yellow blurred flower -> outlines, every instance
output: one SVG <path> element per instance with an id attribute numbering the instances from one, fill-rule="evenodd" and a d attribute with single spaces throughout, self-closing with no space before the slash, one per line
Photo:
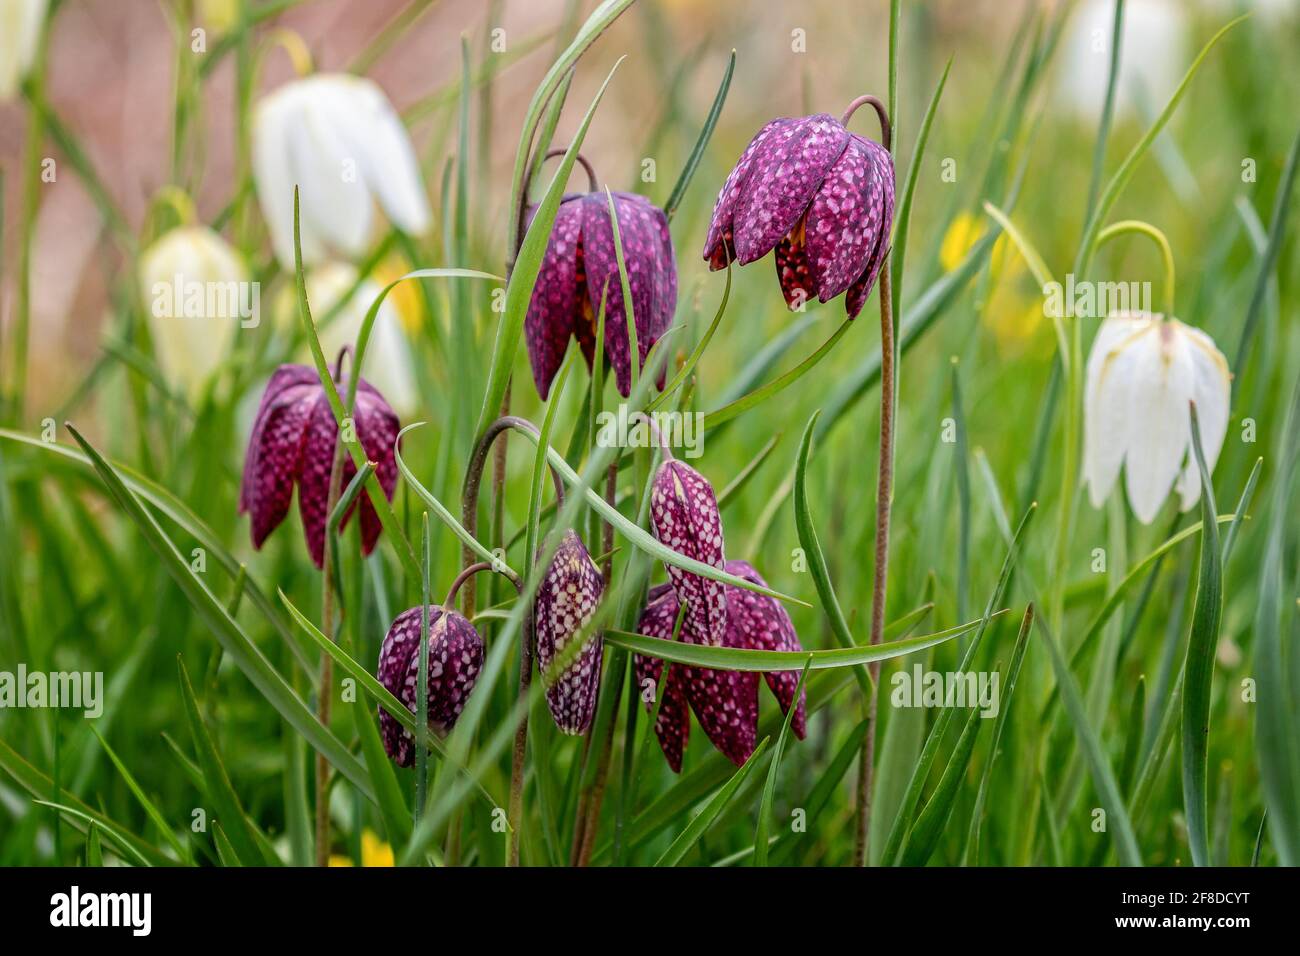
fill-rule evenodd
<path id="1" fill-rule="evenodd" d="M 395 867 L 394 853 L 390 845 L 383 841 L 369 829 L 363 829 L 361 840 L 361 866 L 366 867 Z M 351 867 L 355 865 L 349 857 L 337 854 L 332 854 L 329 859 L 329 867 Z"/>
<path id="2" fill-rule="evenodd" d="M 388 295 L 386 302 L 392 304 L 396 311 L 403 327 L 407 334 L 413 336 L 419 331 L 424 317 L 424 303 L 416 279 L 397 284 Z M 402 256 L 392 256 L 377 265 L 370 274 L 381 288 L 413 270 Z"/>
<path id="3" fill-rule="evenodd" d="M 198 7 L 200 21 L 208 28 L 218 33 L 227 33 L 238 21 L 240 5 L 240 0 L 199 0 Z"/>

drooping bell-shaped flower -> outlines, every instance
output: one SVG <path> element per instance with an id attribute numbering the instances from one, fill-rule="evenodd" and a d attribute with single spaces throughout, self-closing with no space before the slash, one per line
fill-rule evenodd
<path id="1" fill-rule="evenodd" d="M 689 706 L 712 743 L 737 766 L 745 763 L 757 744 L 759 672 L 718 670 L 671 664 L 655 729 L 666 759 L 675 773 L 681 771 L 683 752 L 689 737 Z M 727 613 L 723 647 L 796 652 L 802 649 L 790 618 L 777 599 L 727 584 Z M 641 615 L 638 631 L 648 636 L 671 640 L 680 605 L 672 587 L 665 585 L 651 590 L 648 604 Z M 806 735 L 806 706 L 804 693 L 795 701 L 799 672 L 783 671 L 762 674 L 784 712 L 795 706 L 790 728 L 800 740 Z M 665 662 L 637 654 L 634 663 L 638 685 L 643 695 L 648 686 L 657 686 Z M 750 565 L 742 561 L 728 561 L 725 568 L 729 573 L 765 587 L 766 583 Z M 689 643 L 702 643 L 683 626 L 679 639 Z"/>
<path id="2" fill-rule="evenodd" d="M 1189 402 L 1195 401 L 1207 468 L 1212 472 L 1223 444 L 1227 428 L 1231 388 L 1227 361 L 1209 336 L 1174 319 L 1143 312 L 1113 314 L 1103 322 L 1094 341 L 1087 361 L 1084 427 L 1084 476 L 1093 506 L 1100 507 L 1112 489 L 1123 465 L 1128 499 L 1136 517 L 1144 524 L 1151 524 L 1172 487 L 1179 493 L 1183 511 L 1197 503 L 1201 490 L 1199 470 L 1193 454 Z"/>
<path id="3" fill-rule="evenodd" d="M 791 309 L 798 309 L 814 296 L 823 303 L 847 291 L 846 310 L 854 318 L 864 305 L 889 249 L 894 207 L 895 179 L 892 156 L 886 147 L 845 128 L 853 107 L 842 121 L 824 113 L 804 117 L 775 119 L 763 127 L 748 145 L 722 187 L 713 212 L 703 256 L 713 270 L 723 269 L 731 260 L 746 265 L 775 250 L 775 262 L 781 289 Z"/>
<path id="4" fill-rule="evenodd" d="M 404 125 L 382 89 L 369 78 L 320 72 L 285 84 L 259 101 L 254 110 L 252 137 L 252 168 L 257 191 L 277 259 L 288 271 L 294 268 L 293 223 L 294 186 L 300 189 L 300 228 L 303 263 L 309 267 L 335 255 L 351 259 L 363 254 L 372 237 L 373 212 L 376 201 L 393 224 L 413 235 L 423 234 L 430 225 L 430 214 L 414 149 Z"/>
<path id="5" fill-rule="evenodd" d="M 484 644 L 481 637 L 466 618 L 458 612 L 431 605 L 428 609 L 429 617 L 428 664 L 428 725 L 436 733 L 446 733 L 454 726 L 483 666 Z M 419 649 L 421 627 L 421 608 L 417 606 L 402 613 L 394 620 L 381 645 L 376 678 L 414 714 L 418 709 Z M 410 767 L 415 761 L 415 738 L 390 714 L 380 706 L 378 710 L 383 743 L 388 756 L 401 767 Z"/>
<path id="6" fill-rule="evenodd" d="M 620 393 L 628 397 L 631 383 L 631 363 L 627 322 L 607 193 L 596 188 L 593 176 L 592 192 L 566 195 L 560 203 L 526 317 L 525 332 L 535 384 L 541 397 L 545 400 L 572 336 L 577 338 L 589 365 L 594 361 L 598 312 L 605 295 L 605 354 L 613 368 Z M 612 192 L 631 298 L 641 368 L 652 345 L 669 328 L 677 302 L 677 273 L 666 213 L 641 195 Z M 536 208 L 529 207 L 526 223 L 531 224 Z"/>
<path id="7" fill-rule="evenodd" d="M 250 514 L 252 543 L 258 549 L 287 514 L 295 482 L 298 488 L 298 502 L 309 552 L 317 568 L 322 567 L 330 479 L 338 427 L 316 370 L 300 365 L 281 365 L 272 376 L 261 399 L 246 453 L 239 510 Z M 390 501 L 398 482 L 394 448 L 401 424 L 380 393 L 362 378 L 357 391 L 354 425 L 367 459 L 376 463 L 376 476 Z M 371 553 L 383 527 L 365 490 L 360 497 L 363 552 Z M 345 452 L 341 487 L 346 487 L 357 471 Z M 348 385 L 346 377 L 335 381 L 341 395 L 346 396 Z M 355 503 L 342 522 L 350 520 Z"/>
<path id="8" fill-rule="evenodd" d="M 146 300 L 146 313 L 159 367 L 169 384 L 187 394 L 192 401 L 199 397 L 215 371 L 226 358 L 241 322 L 255 327 L 260 320 L 260 297 L 250 283 L 247 268 L 239 253 L 214 231 L 204 226 L 181 226 L 165 233 L 141 253 L 139 261 L 139 287 Z"/>
<path id="9" fill-rule="evenodd" d="M 559 729 L 566 734 L 582 734 L 589 728 L 595 711 L 603 651 L 603 639 L 600 633 L 590 634 L 580 650 L 565 653 L 571 642 L 584 636 L 582 632 L 593 616 L 604 590 L 603 577 L 576 533 L 571 529 L 566 531 L 540 584 L 534 607 L 534 625 L 539 670 L 545 675 L 557 658 L 573 658 L 546 687 L 547 705 Z"/>
<path id="10" fill-rule="evenodd" d="M 676 552 L 719 569 L 724 568 L 724 546 L 721 519 L 714 490 L 705 477 L 681 461 L 670 459 L 661 465 L 653 480 L 650 503 L 651 524 L 659 541 Z M 684 627 L 698 643 L 717 646 L 722 644 L 726 617 L 727 593 L 723 583 L 667 564 L 670 581 L 678 599 L 687 603 L 688 608 Z"/>

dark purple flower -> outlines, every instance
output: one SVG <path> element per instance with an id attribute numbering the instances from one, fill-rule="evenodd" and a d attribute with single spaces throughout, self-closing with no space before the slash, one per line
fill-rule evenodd
<path id="1" fill-rule="evenodd" d="M 534 608 L 534 624 L 539 670 L 544 674 L 573 638 L 577 638 L 594 613 L 604 590 L 603 577 L 575 532 L 570 529 L 565 534 L 540 584 Z M 566 734 L 582 734 L 590 727 L 595 710 L 603 650 L 602 634 L 592 634 L 573 660 L 545 688 L 548 707 L 559 729 Z"/>
<path id="2" fill-rule="evenodd" d="M 712 486 L 699 472 L 680 461 L 668 460 L 661 465 L 653 481 L 650 504 L 651 523 L 660 542 L 678 553 L 720 569 L 724 566 L 723 534 L 720 515 Z M 667 570 L 677 597 L 689 604 L 684 628 L 692 634 L 698 643 L 716 646 L 722 644 L 726 612 L 726 590 L 721 582 L 669 565 Z"/>
<path id="3" fill-rule="evenodd" d="M 738 766 L 746 762 L 757 744 L 759 672 L 717 670 L 672 664 L 655 729 L 663 751 L 673 772 L 680 772 L 689 732 L 688 704 L 712 743 Z M 723 646 L 764 650 L 797 651 L 802 649 L 788 614 L 776 599 L 728 584 L 726 625 Z M 666 585 L 652 589 L 637 629 L 644 635 L 670 640 L 680 604 L 672 587 Z M 785 713 L 792 706 L 799 681 L 799 672 L 783 671 L 762 674 Z M 644 691 L 647 679 L 657 686 L 665 662 L 638 654 L 633 661 L 639 687 Z M 744 561 L 728 561 L 727 572 L 765 587 L 767 583 Z M 790 727 L 801 740 L 806 734 L 806 695 L 801 694 Z M 703 643 L 683 627 L 680 639 L 689 643 Z"/>
<path id="4" fill-rule="evenodd" d="M 302 365 L 282 365 L 275 371 L 263 395 L 249 441 L 242 481 L 239 511 L 251 514 L 252 545 L 258 549 L 287 514 L 295 480 L 298 486 L 298 501 L 309 551 L 316 566 L 322 567 L 329 483 L 338 427 L 316 370 Z M 376 474 L 386 496 L 391 500 L 397 483 L 395 444 L 400 425 L 397 417 L 376 389 L 362 378 L 356 395 L 355 428 L 368 460 L 376 462 Z M 371 553 L 383 528 L 367 492 L 360 496 L 363 553 Z M 357 472 L 349 456 L 345 455 L 341 486 L 345 488 Z M 346 378 L 338 383 L 340 394 L 346 394 L 348 385 Z M 344 527 L 356 505 L 343 518 Z"/>
<path id="5" fill-rule="evenodd" d="M 596 320 L 605 288 L 605 354 L 614 369 L 617 385 L 624 397 L 630 393 L 631 374 L 626 316 L 606 192 L 565 195 L 560 204 L 526 317 L 525 331 L 535 384 L 543 400 L 561 364 L 571 336 L 576 336 L 590 367 L 595 355 Z M 648 350 L 669 327 L 675 310 L 677 290 L 676 268 L 666 214 L 642 196 L 614 191 L 613 198 L 633 306 L 640 367 L 644 366 Z M 526 219 L 530 224 L 537 209 L 530 206 Z"/>
<path id="6" fill-rule="evenodd" d="M 429 609 L 428 696 L 427 719 L 430 727 L 439 734 L 450 731 L 460 714 L 482 668 L 485 644 L 469 621 L 459 613 L 430 605 Z M 414 714 L 418 706 L 419 640 L 421 629 L 421 608 L 417 606 L 402 613 L 393 622 L 381 646 L 376 678 Z M 378 707 L 381 734 L 386 752 L 399 766 L 410 767 L 415 761 L 415 737 L 383 708 Z"/>
<path id="7" fill-rule="evenodd" d="M 745 149 L 717 198 L 703 254 L 713 270 L 724 268 L 733 259 L 743 265 L 758 260 L 774 249 L 777 273 L 786 301 L 793 310 L 815 295 L 823 303 L 847 291 L 846 311 L 853 318 L 861 311 L 889 249 L 894 203 L 895 176 L 891 153 L 882 145 L 847 130 L 844 123 L 825 113 L 806 117 L 777 119 L 764 126 Z"/>

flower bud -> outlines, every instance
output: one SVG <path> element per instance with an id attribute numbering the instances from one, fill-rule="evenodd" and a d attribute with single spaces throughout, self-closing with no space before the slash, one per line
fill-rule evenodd
<path id="1" fill-rule="evenodd" d="M 654 478 L 650 504 L 650 515 L 657 538 L 665 545 L 680 554 L 720 569 L 724 567 L 722 525 L 713 487 L 699 472 L 678 460 L 668 460 L 662 465 Z M 726 592 L 722 582 L 668 565 L 667 570 L 678 600 L 689 604 L 684 627 L 695 643 L 721 646 L 726 622 Z"/>
<path id="2" fill-rule="evenodd" d="M 574 656 L 563 654 L 570 642 L 580 636 L 596 610 L 604 589 L 603 577 L 575 532 L 571 529 L 566 532 L 540 585 L 534 608 L 534 625 L 539 670 L 548 682 L 546 689 L 547 705 L 559 729 L 566 734 L 582 734 L 590 725 L 595 711 L 603 650 L 603 639 L 600 633 L 586 635 L 587 641 Z M 572 660 L 559 673 L 547 675 L 552 664 L 559 656 Z"/>

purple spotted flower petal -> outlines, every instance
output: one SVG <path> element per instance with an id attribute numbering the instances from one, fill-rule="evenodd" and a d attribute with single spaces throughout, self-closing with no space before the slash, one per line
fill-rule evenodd
<path id="1" fill-rule="evenodd" d="M 798 651 L 802 649 L 789 615 L 778 600 L 746 589 L 728 587 L 728 622 L 726 646 L 769 651 Z M 765 672 L 764 677 L 784 712 L 788 712 L 798 688 L 800 673 L 796 671 Z M 731 574 L 764 587 L 768 584 L 747 562 L 737 560 L 727 562 L 726 570 Z M 801 692 L 795 713 L 791 720 L 791 728 L 798 738 L 803 739 L 806 733 L 806 694 Z"/>
<path id="2" fill-rule="evenodd" d="M 750 180 L 738 199 L 734 215 L 735 250 L 738 262 L 743 265 L 755 261 L 768 253 L 801 219 L 828 172 L 844 152 L 850 136 L 844 126 L 827 114 L 816 114 L 773 134 L 751 159 L 753 170 Z"/>
<path id="3" fill-rule="evenodd" d="M 670 671 L 656 732 L 671 769 L 679 773 L 689 731 L 688 704 L 711 742 L 738 766 L 746 762 L 757 744 L 759 673 L 697 668 L 674 664 Z M 788 616 L 777 600 L 737 587 L 727 586 L 726 624 L 723 646 L 748 649 L 796 651 L 802 648 Z M 652 589 L 638 626 L 639 633 L 670 640 L 679 608 L 677 597 L 671 588 Z M 763 674 L 783 712 L 796 705 L 791 728 L 800 740 L 806 736 L 806 706 L 804 694 L 795 702 L 799 672 L 785 671 Z M 659 659 L 637 656 L 634 663 L 639 687 L 649 709 L 646 680 L 657 683 L 664 665 Z M 727 572 L 766 587 L 765 581 L 744 561 L 728 561 Z M 680 639 L 689 643 L 702 643 L 683 628 Z"/>
<path id="4" fill-rule="evenodd" d="M 685 668 L 681 665 L 673 664 L 663 691 L 664 696 L 655 727 L 656 735 L 671 769 L 677 774 L 681 771 L 684 751 L 689 738 L 690 724 L 685 682 Z M 679 604 L 669 585 L 651 591 L 649 603 L 643 611 L 638 624 L 638 632 L 663 639 L 672 639 Z M 638 691 L 648 711 L 653 712 L 658 685 L 665 665 L 661 659 L 636 655 L 633 659 Z"/>
<path id="5" fill-rule="evenodd" d="M 625 397 L 630 391 L 631 370 L 626 318 L 606 192 L 601 191 L 567 196 L 561 202 L 525 320 L 525 331 L 535 383 L 542 398 L 546 398 L 571 336 L 576 337 L 590 365 L 595 356 L 595 327 L 603 293 L 606 297 L 604 352 L 614 370 L 619 389 Z M 666 215 L 642 196 L 615 191 L 612 195 L 617 214 L 638 340 L 638 361 L 642 367 L 650 348 L 669 327 L 676 307 L 677 275 Z M 528 211 L 529 222 L 536 210 Z"/>
<path id="6" fill-rule="evenodd" d="M 643 366 L 650 347 L 670 326 L 676 302 L 676 273 L 666 214 L 643 197 L 622 192 L 612 193 L 632 301 L 634 321 L 638 342 L 638 367 Z M 615 373 L 618 390 L 626 397 L 630 391 L 630 362 L 627 324 L 608 199 L 605 193 L 590 193 L 583 197 L 583 250 L 586 273 L 588 302 L 593 314 L 598 314 L 602 292 L 605 296 L 605 351 Z"/>
<path id="7" fill-rule="evenodd" d="M 604 589 L 603 577 L 575 532 L 567 530 L 540 585 L 534 607 L 534 624 L 539 669 L 544 676 L 553 662 L 580 633 L 594 613 Z M 603 648 L 602 635 L 593 634 L 573 660 L 545 689 L 548 707 L 559 729 L 566 734 L 582 734 L 588 729 L 595 711 Z"/>
<path id="8" fill-rule="evenodd" d="M 259 548 L 287 514 L 295 481 L 309 553 L 317 567 L 322 567 L 329 482 L 337 428 L 329 403 L 316 372 L 304 365 L 284 365 L 274 373 L 263 396 L 249 442 L 241 487 L 240 512 L 250 512 L 253 547 Z M 355 420 L 357 435 L 369 460 L 376 462 L 378 481 L 390 500 L 396 488 L 397 472 L 394 450 L 400 422 L 377 390 L 363 379 L 359 384 Z M 367 492 L 361 498 L 364 553 L 370 554 L 382 529 Z M 350 458 L 344 458 L 343 486 L 356 474 Z M 346 378 L 337 385 L 343 393 L 347 392 Z"/>
<path id="9" fill-rule="evenodd" d="M 546 249 L 525 321 L 525 335 L 535 383 L 540 396 L 546 400 L 552 382 L 562 363 L 570 338 L 574 334 L 576 317 L 586 306 L 580 279 L 582 272 L 582 203 L 577 195 L 565 196 L 558 209 L 549 243 Z M 527 221 L 530 226 L 537 207 L 529 207 Z"/>
<path id="10" fill-rule="evenodd" d="M 846 309 L 849 317 L 856 317 L 863 307 L 878 276 L 881 267 L 888 254 L 895 202 L 895 180 L 892 158 L 886 149 L 875 143 L 866 141 L 875 159 L 875 169 L 882 186 L 879 219 L 871 218 L 873 223 L 878 221 L 878 233 L 873 250 L 864 270 L 849 290 L 846 300 Z"/>
<path id="11" fill-rule="evenodd" d="M 466 618 L 458 613 L 430 605 L 428 669 L 428 724 L 435 732 L 446 733 L 454 726 L 482 668 L 484 652 L 484 642 Z M 422 608 L 416 607 L 403 612 L 393 623 L 381 646 L 377 679 L 415 714 L 418 707 L 419 643 Z M 381 734 L 386 752 L 399 766 L 410 767 L 415 761 L 415 738 L 381 707 L 379 711 Z"/>
<path id="12" fill-rule="evenodd" d="M 716 203 L 703 256 L 713 270 L 722 268 L 732 259 L 744 265 L 774 251 L 778 279 L 789 308 L 799 309 L 814 296 L 824 302 L 847 291 L 846 308 L 851 318 L 860 312 L 888 252 L 894 202 L 894 169 L 890 152 L 873 141 L 849 132 L 842 123 L 825 113 L 812 116 L 771 121 L 752 140 L 724 184 Z"/>
<path id="13" fill-rule="evenodd" d="M 287 514 L 298 469 L 305 426 L 320 395 L 319 378 L 313 370 L 299 365 L 284 365 L 274 373 L 263 395 L 247 449 L 242 483 L 239 510 L 250 514 L 253 546 L 258 549 Z"/>
<path id="14" fill-rule="evenodd" d="M 680 554 L 720 569 L 724 566 L 723 534 L 720 515 L 712 486 L 699 472 L 679 460 L 665 461 L 655 476 L 651 493 L 650 514 L 655 533 L 660 542 Z M 678 600 L 688 604 L 684 629 L 695 643 L 717 646 L 722 644 L 726 618 L 726 595 L 723 583 L 668 564 L 667 570 Z"/>
<path id="15" fill-rule="evenodd" d="M 704 251 L 704 259 L 709 262 L 711 270 L 716 271 L 726 267 L 734 258 L 734 212 L 739 197 L 748 184 L 754 167 L 753 156 L 762 148 L 770 135 L 799 121 L 791 119 L 779 119 L 768 122 L 751 140 L 725 182 L 715 203 Z"/>

